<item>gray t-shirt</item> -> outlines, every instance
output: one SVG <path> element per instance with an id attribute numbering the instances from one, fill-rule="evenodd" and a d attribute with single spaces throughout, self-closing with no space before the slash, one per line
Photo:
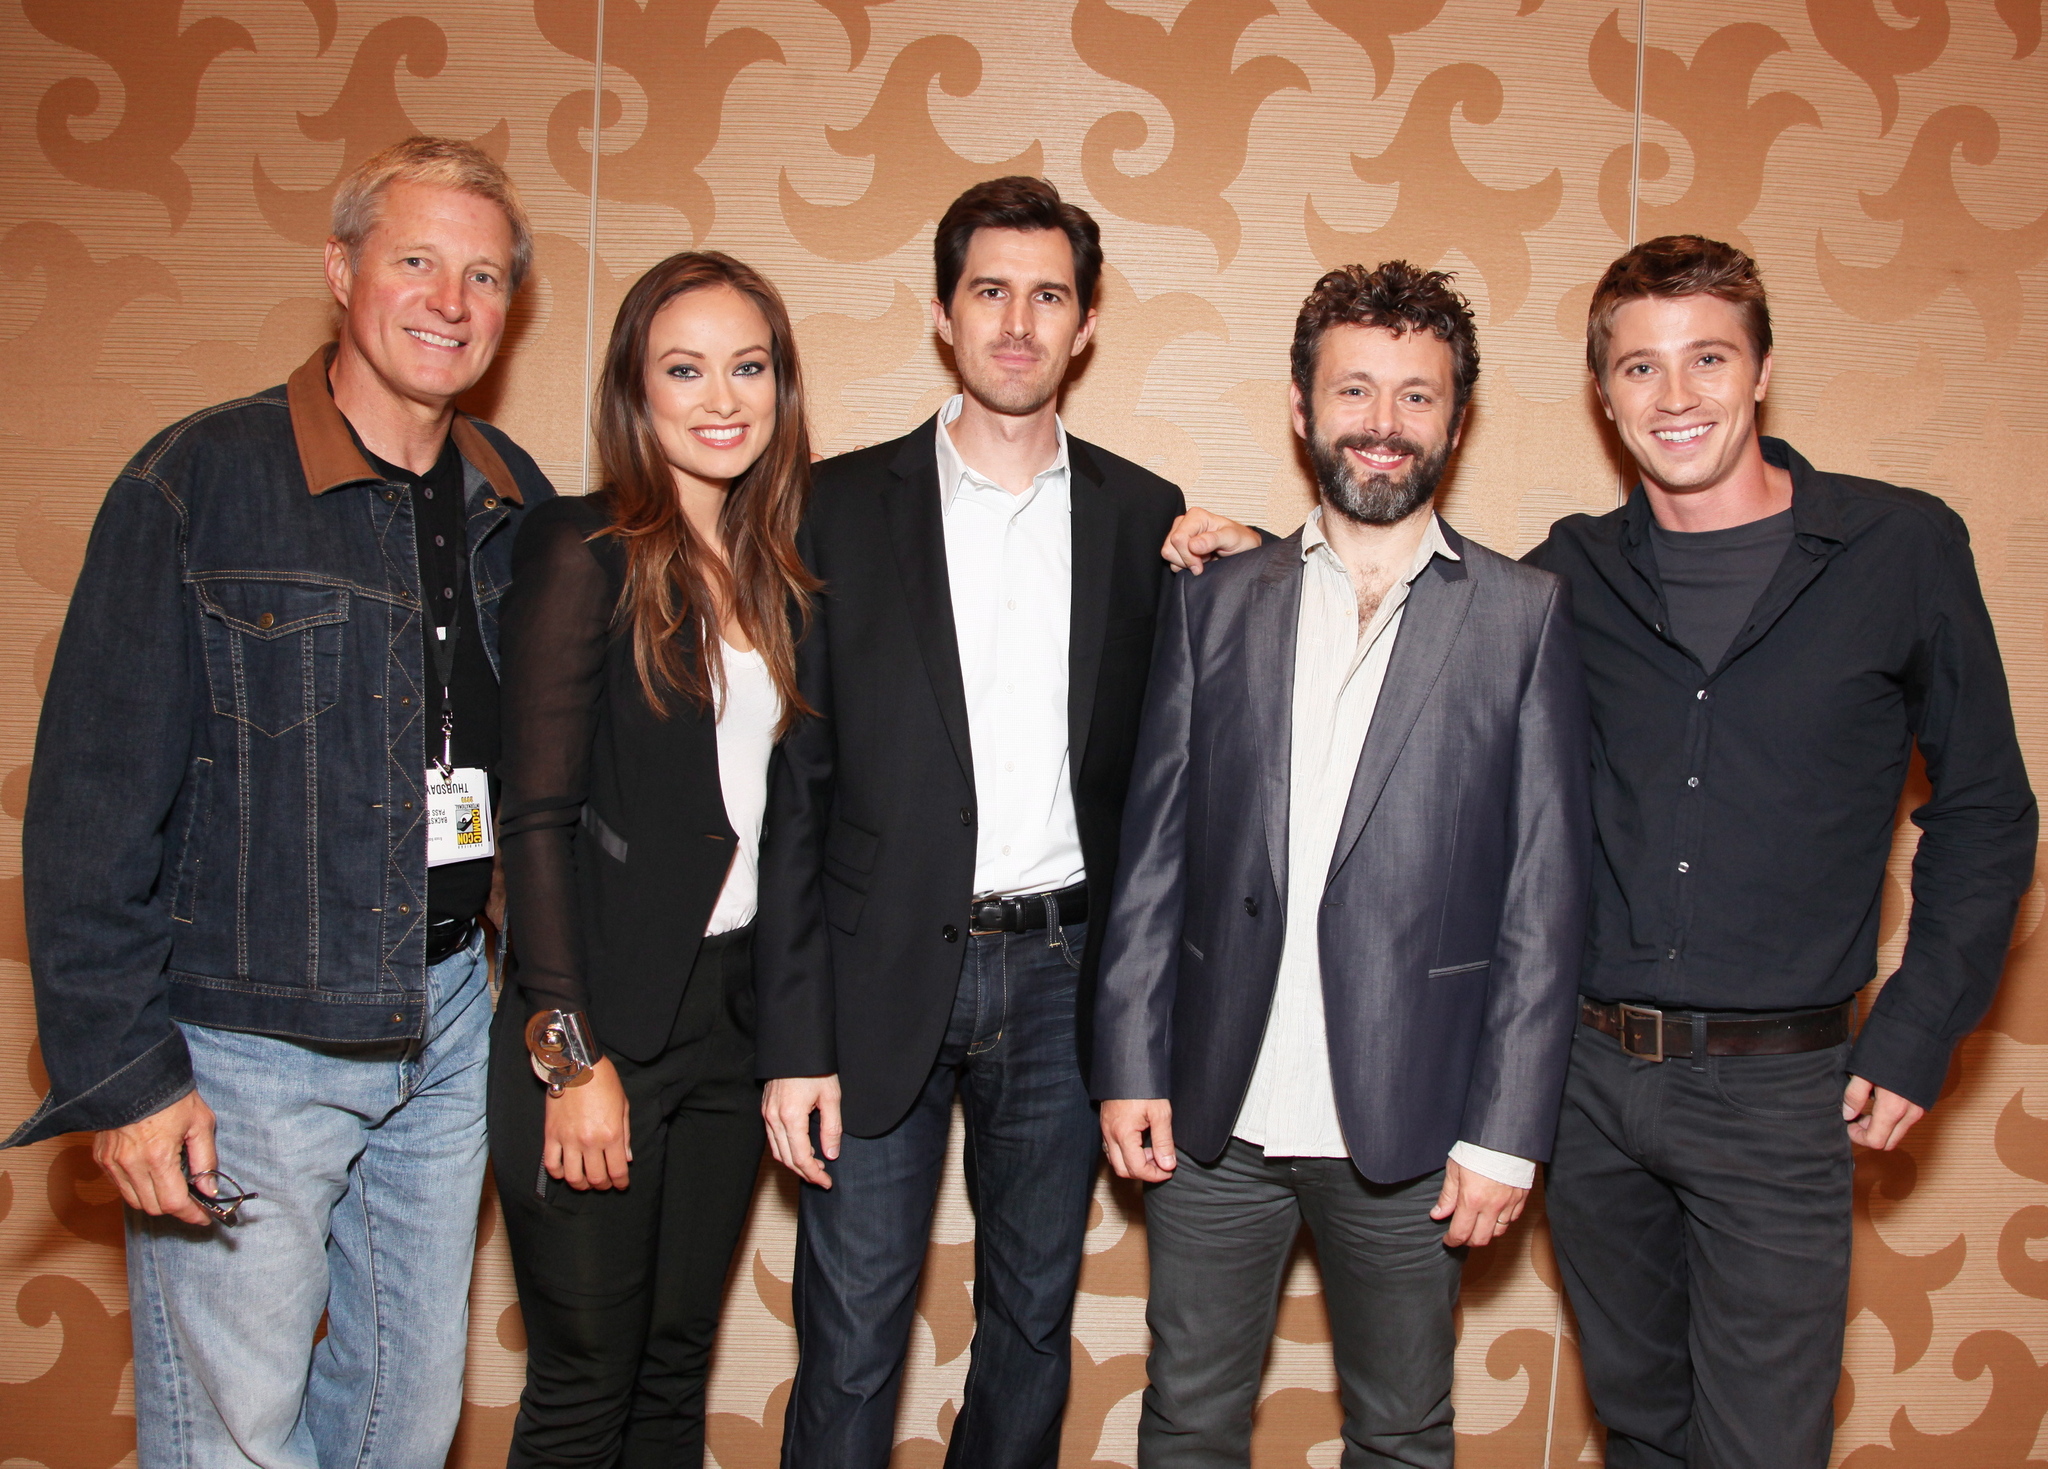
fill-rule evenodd
<path id="1" fill-rule="evenodd" d="M 1792 514 L 1789 510 L 1743 525 L 1705 532 L 1674 532 L 1652 522 L 1652 542 L 1674 639 L 1693 652 L 1710 673 L 1717 669 L 1782 560 L 1793 536 Z"/>

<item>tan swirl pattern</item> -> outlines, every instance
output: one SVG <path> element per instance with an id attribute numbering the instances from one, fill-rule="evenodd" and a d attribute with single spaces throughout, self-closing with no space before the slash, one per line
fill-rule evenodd
<path id="1" fill-rule="evenodd" d="M 316 260 L 334 180 L 358 157 L 417 128 L 479 139 L 521 179 L 540 230 L 533 285 L 516 310 L 509 352 L 474 402 L 529 446 L 566 490 L 584 488 L 587 358 L 632 276 L 673 249 L 716 246 L 756 263 L 786 289 L 809 362 L 817 440 L 834 451 L 904 432 L 950 391 L 926 318 L 931 223 L 961 186 L 1006 170 L 1042 171 L 1101 220 L 1108 257 L 1100 338 L 1067 400 L 1076 429 L 1181 481 L 1194 499 L 1281 528 L 1300 519 L 1308 489 L 1284 416 L 1292 308 L 1322 267 L 1398 253 L 1456 270 L 1482 311 L 1486 369 L 1447 512 L 1468 534 L 1518 553 L 1562 514 L 1611 506 L 1622 466 L 1588 409 L 1579 342 L 1589 286 L 1629 235 L 1693 229 L 1741 241 L 1761 257 L 1778 302 L 1780 359 L 1767 421 L 1819 462 L 1940 492 L 1969 520 L 2029 754 L 2048 751 L 2048 239 L 2048 65 L 2040 0 L 1658 0 L 1590 5 L 1540 0 L 673 0 L 7 0 L 0 10 L 0 419 L 0 869 L 0 1120 L 25 1115 L 40 1093 L 21 920 L 18 836 L 41 684 L 95 508 L 117 466 L 157 425 L 203 404 L 278 381 L 331 326 Z M 1862 1159 L 1837 1463 L 1856 1469 L 2020 1469 L 2048 1457 L 2048 892 L 2034 891 L 1992 1016 L 1960 1049 L 1942 1105 L 1899 1154 Z M 0 1156 L 0 1463 L 106 1469 L 133 1457 L 119 1207 L 77 1138 Z M 1599 1446 L 1539 1202 L 1505 1244 L 1468 1264 L 1458 1363 L 1461 1462 L 1492 1469 L 1598 1462 Z M 1105 1180 L 1087 1243 L 1063 1464 L 1077 1469 L 1133 1464 L 1147 1275 L 1140 1197 Z M 768 1469 L 795 1360 L 788 1313 L 793 1189 L 767 1173 L 735 1271 L 711 1400 L 710 1451 L 721 1469 Z M 971 1339 L 972 1216 L 950 1182 L 935 1223 L 899 1425 L 899 1466 L 938 1466 Z M 1312 1248 L 1305 1242 L 1288 1275 L 1254 1437 L 1260 1466 L 1334 1466 L 1339 1414 Z M 525 1338 L 489 1197 L 473 1282 L 468 1408 L 452 1461 L 470 1469 L 501 1463 L 519 1388 Z M 1917 784 L 1904 799 L 1883 914 L 1887 965 L 1903 943 Z"/>

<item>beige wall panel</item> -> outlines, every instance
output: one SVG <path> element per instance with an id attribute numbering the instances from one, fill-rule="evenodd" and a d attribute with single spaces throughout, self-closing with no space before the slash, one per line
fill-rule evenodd
<path id="1" fill-rule="evenodd" d="M 2048 442 L 2048 108 L 2039 0 L 1738 0 L 1712 7 L 1647 4 L 1641 189 L 1633 194 L 1637 6 L 1544 0 L 674 0 L 603 0 L 602 97 L 593 97 L 600 1 L 10 0 L 0 16 L 0 518 L 0 885 L 0 1113 L 24 1115 L 40 1093 L 19 917 L 18 825 L 42 672 L 103 486 L 149 432 L 194 407 L 279 380 L 328 329 L 317 251 L 328 189 L 349 162 L 415 128 L 480 138 L 515 171 L 539 231 L 535 280 L 477 405 L 532 450 L 565 491 L 585 488 L 587 355 L 633 276 L 670 251 L 700 245 L 733 251 L 779 282 L 800 325 L 819 445 L 831 452 L 906 432 L 952 391 L 928 318 L 931 224 L 960 187 L 1004 170 L 1042 171 L 1099 217 L 1108 255 L 1101 335 L 1066 401 L 1074 429 L 1177 479 L 1195 500 L 1285 530 L 1311 503 L 1285 410 L 1292 311 L 1321 268 L 1398 254 L 1456 271 L 1479 312 L 1485 368 L 1446 509 L 1463 531 L 1518 554 L 1562 514 L 1610 507 L 1622 473 L 1581 371 L 1582 312 L 1593 282 L 1631 230 L 1714 232 L 1756 250 L 1773 287 L 1781 354 L 1768 422 L 1821 464 L 1925 486 L 1969 517 L 2030 755 L 2048 751 L 2048 517 L 2031 503 Z M 1951 1097 L 1899 1154 L 1863 1160 L 1840 1462 L 1862 1469 L 2008 1465 L 2040 1457 L 2048 1338 L 2048 948 L 2039 886 L 2023 914 L 2007 994 L 1959 1056 Z M 133 1436 L 117 1207 L 76 1138 L 0 1158 L 0 1460 L 80 1468 L 120 1462 Z M 1462 1463 L 1489 1467 L 1598 1461 L 1540 1206 L 1517 1234 L 1468 1266 L 1458 1363 Z M 794 1191 L 767 1172 L 737 1265 L 712 1391 L 711 1451 L 723 1469 L 772 1465 L 794 1353 L 788 1303 Z M 1145 1270 L 1139 1201 L 1103 1183 L 1083 1274 L 1066 1463 L 1134 1464 Z M 954 1167 L 942 1192 L 904 1399 L 899 1464 L 936 1466 L 967 1358 L 973 1224 Z M 1261 1466 L 1336 1463 L 1334 1386 L 1313 1255 L 1289 1271 L 1256 1438 Z M 501 1463 L 523 1367 L 524 1336 L 489 1200 L 473 1289 L 468 1409 L 454 1463 Z M 1902 945 L 1913 830 L 1904 825 L 1891 865 L 1885 965 Z"/>

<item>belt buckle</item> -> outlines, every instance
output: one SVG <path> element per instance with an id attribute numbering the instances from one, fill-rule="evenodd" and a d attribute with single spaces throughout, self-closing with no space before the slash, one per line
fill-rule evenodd
<path id="1" fill-rule="evenodd" d="M 1625 1055 L 1661 1063 L 1665 1060 L 1664 1033 L 1664 1012 L 1659 1008 L 1619 1003 L 1618 1008 L 1620 1033 L 1618 1039 Z M 1632 1020 L 1654 1021 L 1655 1052 L 1633 1048 L 1630 1038 L 1630 1024 Z"/>
<path id="2" fill-rule="evenodd" d="M 1010 900 L 994 897 L 984 900 L 977 900 L 971 903 L 970 936 L 991 936 L 1008 931 L 1008 924 Z M 981 922 L 991 911 L 995 915 L 996 927 L 990 928 L 974 927 L 975 923 Z"/>

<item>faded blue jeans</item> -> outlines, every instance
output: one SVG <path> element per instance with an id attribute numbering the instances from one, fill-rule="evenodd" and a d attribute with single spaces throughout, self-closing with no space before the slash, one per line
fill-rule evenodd
<path id="1" fill-rule="evenodd" d="M 1063 931 L 970 936 L 949 1027 L 922 1092 L 903 1121 L 879 1138 L 844 1136 L 840 1158 L 826 1165 L 835 1187 L 801 1186 L 793 1300 L 801 1355 L 787 1408 L 782 1462 L 787 1469 L 884 1469 L 890 1459 L 904 1362 L 957 1090 L 964 1111 L 966 1185 L 977 1223 L 973 1290 L 976 1324 L 961 1411 L 953 1423 L 946 1463 L 952 1469 L 1055 1469 L 1069 1381 L 1071 1316 L 1100 1144 L 1099 1127 L 1079 1069 L 1075 1025 L 1084 924 L 1069 924 Z"/>
<path id="2" fill-rule="evenodd" d="M 199 1093 L 217 1115 L 219 1167 L 256 1198 L 234 1224 L 202 1228 L 128 1211 L 127 1239 L 140 1469 L 439 1469 L 460 1415 L 470 1276 L 485 1150 L 484 1104 L 490 1004 L 484 948 L 479 940 L 428 970 L 427 1036 L 408 1042 L 309 1043 L 183 1024 Z M 313 1341 L 324 1310 L 327 1334 Z"/>

